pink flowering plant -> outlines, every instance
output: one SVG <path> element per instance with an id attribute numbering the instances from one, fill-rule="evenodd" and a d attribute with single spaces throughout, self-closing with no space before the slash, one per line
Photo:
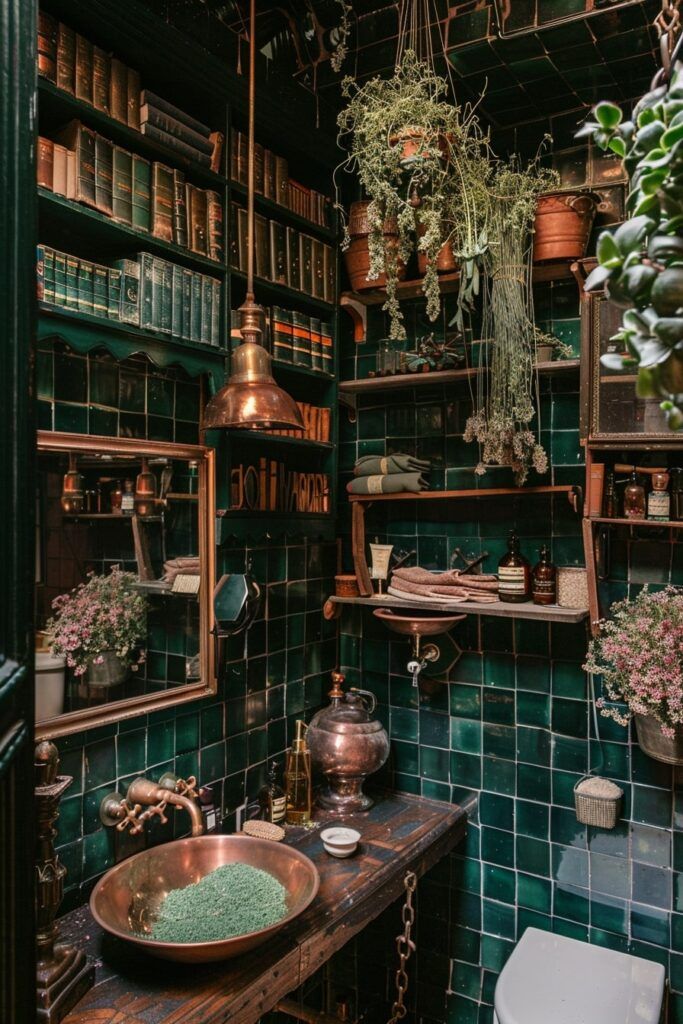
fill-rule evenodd
<path id="1" fill-rule="evenodd" d="M 683 721 L 683 593 L 671 586 L 652 594 L 645 586 L 634 600 L 623 600 L 612 605 L 610 619 L 601 621 L 599 634 L 590 642 L 585 670 L 602 676 L 605 695 L 596 701 L 601 714 L 627 726 L 633 714 L 647 716 L 659 721 L 663 735 L 672 738 Z"/>
<path id="2" fill-rule="evenodd" d="M 114 566 L 110 573 L 103 575 L 89 574 L 88 582 L 80 584 L 69 593 L 58 596 L 51 604 L 56 615 L 48 621 L 46 630 L 53 654 L 63 657 L 76 676 L 84 675 L 90 663 L 102 664 L 104 651 L 113 651 L 135 671 L 145 659 L 144 652 L 136 651 L 147 632 L 147 600 L 133 587 L 137 580 L 136 575 Z"/>

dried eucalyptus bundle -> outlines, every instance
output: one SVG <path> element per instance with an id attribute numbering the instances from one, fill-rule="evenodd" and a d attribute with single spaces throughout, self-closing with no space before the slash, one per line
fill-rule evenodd
<path id="1" fill-rule="evenodd" d="M 524 483 L 532 466 L 539 473 L 545 473 L 548 465 L 547 456 L 531 426 L 536 415 L 535 392 L 535 352 L 537 331 L 534 324 L 531 291 L 530 241 L 538 195 L 556 185 L 556 176 L 551 172 L 541 171 L 535 163 L 523 170 L 511 163 L 498 166 L 492 179 L 488 220 L 489 248 L 486 260 L 487 277 L 484 290 L 483 333 L 489 358 L 485 359 L 491 369 L 488 375 L 481 373 L 478 380 L 478 410 L 467 422 L 464 436 L 466 441 L 477 441 L 481 447 L 481 459 L 475 470 L 481 476 L 489 465 L 511 466 L 517 486 Z"/>

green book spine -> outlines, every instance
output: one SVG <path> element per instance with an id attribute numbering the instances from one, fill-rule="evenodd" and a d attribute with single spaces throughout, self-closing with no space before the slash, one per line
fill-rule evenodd
<path id="1" fill-rule="evenodd" d="M 324 245 L 320 240 L 311 239 L 312 255 L 312 292 L 313 296 L 320 299 L 324 299 L 325 295 L 325 286 Z"/>
<path id="2" fill-rule="evenodd" d="M 332 374 L 334 370 L 333 347 L 332 331 L 331 324 L 327 322 L 321 322 L 321 347 L 322 369 L 326 372 Z"/>
<path id="3" fill-rule="evenodd" d="M 158 260 L 161 277 L 160 306 L 159 320 L 158 322 L 160 330 L 166 333 L 172 333 L 172 308 L 173 286 L 173 265 L 167 261 L 163 260 Z"/>
<path id="4" fill-rule="evenodd" d="M 113 146 L 111 142 L 97 134 L 95 141 L 95 205 L 98 210 L 108 216 L 112 216 L 113 210 Z"/>
<path id="5" fill-rule="evenodd" d="M 322 359 L 322 336 L 321 338 L 322 327 L 320 319 L 312 317 L 310 319 L 311 362 L 311 368 L 317 370 L 322 370 L 323 366 Z"/>
<path id="6" fill-rule="evenodd" d="M 108 316 L 108 268 L 94 263 L 93 268 L 93 310 L 95 315 L 105 318 Z"/>
<path id="7" fill-rule="evenodd" d="M 192 276 L 191 293 L 190 335 L 191 340 L 197 342 L 201 341 L 202 285 L 202 279 L 200 274 L 193 272 Z"/>
<path id="8" fill-rule="evenodd" d="M 288 276 L 287 285 L 294 290 L 301 290 L 301 270 L 299 246 L 299 234 L 297 230 L 287 227 L 287 266 Z"/>
<path id="9" fill-rule="evenodd" d="M 311 368 L 311 348 L 310 325 L 310 318 L 305 314 L 294 311 L 291 313 L 292 319 L 293 349 L 293 362 L 300 365 Z"/>
<path id="10" fill-rule="evenodd" d="M 155 325 L 154 316 L 154 266 L 155 258 L 149 253 L 139 253 L 140 265 L 140 326 L 149 329 L 153 329 Z"/>
<path id="11" fill-rule="evenodd" d="M 188 228 L 185 175 L 181 170 L 173 169 L 173 227 L 174 239 L 177 244 L 185 248 L 188 246 Z"/>
<path id="12" fill-rule="evenodd" d="M 221 343 L 220 335 L 221 315 L 222 298 L 221 293 L 221 282 L 215 279 L 211 279 L 212 291 L 212 317 L 211 324 L 210 343 L 218 348 Z"/>
<path id="13" fill-rule="evenodd" d="M 152 220 L 152 235 L 168 242 L 174 242 L 173 224 L 174 202 L 174 189 L 173 170 L 156 161 L 152 168 L 152 183 L 151 198 Z"/>
<path id="14" fill-rule="evenodd" d="M 313 289 L 312 237 L 301 233 L 300 238 L 300 257 L 301 273 L 300 290 L 308 295 L 313 295 Z"/>
<path id="15" fill-rule="evenodd" d="M 113 320 L 121 320 L 121 296 L 122 274 L 121 270 L 114 268 L 108 268 L 108 317 Z"/>
<path id="16" fill-rule="evenodd" d="M 115 220 L 128 225 L 132 225 L 132 154 L 122 148 L 115 146 L 113 152 L 112 216 Z"/>
<path id="17" fill-rule="evenodd" d="M 206 344 L 211 344 L 211 339 L 212 307 L 213 303 L 213 289 L 211 279 L 204 275 L 201 275 L 201 302 L 202 306 L 201 317 L 201 341 Z"/>
<path id="18" fill-rule="evenodd" d="M 55 255 L 54 250 L 50 247 L 44 245 L 44 294 L 43 298 L 46 303 L 55 304 Z"/>
<path id="19" fill-rule="evenodd" d="M 336 262 L 334 250 L 328 245 L 323 245 L 323 252 L 324 284 L 324 300 L 329 303 L 334 303 L 336 290 L 337 276 Z"/>
<path id="20" fill-rule="evenodd" d="M 191 339 L 191 306 L 192 286 L 193 272 L 183 267 L 182 274 L 182 338 Z"/>
<path id="21" fill-rule="evenodd" d="M 171 332 L 174 337 L 181 338 L 183 335 L 183 325 L 182 321 L 183 305 L 182 287 L 183 277 L 183 268 L 173 263 L 172 268 L 171 322 Z"/>
<path id="22" fill-rule="evenodd" d="M 223 208 L 220 196 L 217 192 L 208 189 L 206 193 L 207 201 L 207 229 L 208 255 L 212 260 L 222 261 L 224 256 L 223 237 Z"/>
<path id="23" fill-rule="evenodd" d="M 38 244 L 36 248 L 36 279 L 37 289 L 36 296 L 38 301 L 44 301 L 45 296 L 44 279 L 44 269 L 45 251 L 43 245 Z"/>
<path id="24" fill-rule="evenodd" d="M 286 230 L 285 226 L 272 219 L 269 223 L 270 235 L 270 246 L 269 250 L 270 264 L 270 280 L 280 284 L 287 285 L 287 271 Z"/>
<path id="25" fill-rule="evenodd" d="M 78 263 L 78 310 L 82 312 L 93 314 L 94 310 L 93 271 L 93 265 L 90 261 L 80 260 Z"/>
<path id="26" fill-rule="evenodd" d="M 140 325 L 140 313 L 141 269 L 139 260 L 122 259 L 114 262 L 114 268 L 121 271 L 121 294 L 120 317 L 121 321 L 136 325 Z"/>
<path id="27" fill-rule="evenodd" d="M 66 304 L 67 308 L 78 309 L 78 258 L 71 256 L 66 256 Z"/>
<path id="28" fill-rule="evenodd" d="M 272 312 L 273 352 L 274 358 L 282 362 L 293 363 L 293 338 L 292 313 L 274 305 Z"/>
<path id="29" fill-rule="evenodd" d="M 66 305 L 66 255 L 55 250 L 54 257 L 54 264 L 55 296 L 54 300 L 56 305 Z"/>
<path id="30" fill-rule="evenodd" d="M 137 154 L 133 154 L 132 159 L 132 226 L 137 230 L 149 233 L 151 212 L 150 196 L 151 168 L 150 162 Z"/>

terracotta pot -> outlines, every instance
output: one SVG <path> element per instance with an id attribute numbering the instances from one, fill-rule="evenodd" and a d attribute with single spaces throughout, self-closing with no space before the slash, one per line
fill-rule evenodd
<path id="1" fill-rule="evenodd" d="M 556 192 L 538 197 L 534 229 L 533 256 L 534 262 L 567 259 L 578 259 L 584 256 L 595 212 L 595 200 L 593 195 L 583 192 Z"/>
<path id="2" fill-rule="evenodd" d="M 419 128 L 407 129 L 390 136 L 389 142 L 392 147 L 402 146 L 401 161 L 409 164 L 415 160 L 424 141 L 425 134 L 423 130 Z M 447 160 L 448 154 L 448 143 L 446 135 L 440 135 L 438 142 L 438 146 L 443 158 Z"/>
<path id="3" fill-rule="evenodd" d="M 378 278 L 370 280 L 367 275 L 370 267 L 369 242 L 370 225 L 368 219 L 368 209 L 371 201 L 359 201 L 352 203 L 349 218 L 349 233 L 352 241 L 345 253 L 345 263 L 352 291 L 359 291 L 379 289 L 386 286 L 386 274 L 380 274 Z M 386 220 L 384 227 L 385 247 L 398 247 L 398 230 L 395 220 Z M 398 262 L 398 278 L 405 278 L 406 268 L 402 260 Z"/>
<path id="4" fill-rule="evenodd" d="M 436 264 L 438 273 L 453 273 L 457 268 L 457 263 L 450 243 L 444 243 L 437 256 Z M 418 251 L 417 255 L 418 269 L 420 276 L 424 276 L 427 270 L 428 260 L 425 253 Z"/>
<path id="5" fill-rule="evenodd" d="M 653 717 L 636 714 L 634 717 L 638 742 L 643 752 L 648 756 L 654 759 L 668 764 L 683 765 L 683 729 L 677 729 L 675 736 L 671 738 L 666 737 L 662 732 L 660 723 Z"/>
<path id="6" fill-rule="evenodd" d="M 539 363 L 551 362 L 553 358 L 553 346 L 549 345 L 538 345 L 536 349 L 536 361 Z"/>

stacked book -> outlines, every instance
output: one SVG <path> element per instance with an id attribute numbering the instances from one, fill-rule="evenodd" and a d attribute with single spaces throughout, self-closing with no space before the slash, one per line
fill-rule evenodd
<path id="1" fill-rule="evenodd" d="M 64 91 L 170 149 L 187 160 L 220 171 L 224 137 L 149 90 L 140 90 L 140 74 L 45 12 L 40 10 L 38 18 L 37 61 L 39 74 Z"/>
<path id="2" fill-rule="evenodd" d="M 287 160 L 256 143 L 255 148 L 255 191 L 289 209 L 293 212 L 317 225 L 324 227 L 330 226 L 331 214 L 331 200 L 323 194 L 290 179 Z M 247 188 L 247 138 L 245 134 L 233 128 L 230 135 L 230 179 Z"/>
<path id="3" fill-rule="evenodd" d="M 37 184 L 67 198 L 85 204 L 116 221 L 219 262 L 223 260 L 223 206 L 218 192 L 199 188 L 186 181 L 184 173 L 156 161 L 152 162 L 113 143 L 74 119 L 52 139 L 40 137 L 38 141 Z"/>
<path id="4" fill-rule="evenodd" d="M 45 12 L 40 10 L 38 17 L 37 61 L 38 73 L 59 88 L 134 129 L 140 129 L 140 80 L 138 72 L 130 68 Z"/>
<path id="5" fill-rule="evenodd" d="M 61 252 L 45 245 L 38 245 L 37 250 L 37 299 L 47 304 L 129 324 L 190 341 L 219 346 L 222 300 L 221 281 L 196 272 L 143 252 L 132 258 L 113 260 L 110 265 L 97 263 Z"/>
<path id="6" fill-rule="evenodd" d="M 330 303 L 334 303 L 336 280 L 335 249 L 321 241 L 295 229 L 256 214 L 254 227 L 255 253 L 255 272 L 257 276 Z M 229 242 L 231 267 L 246 272 L 247 254 L 247 210 L 232 202 Z"/>
<path id="7" fill-rule="evenodd" d="M 330 374 L 334 373 L 334 362 L 331 324 L 309 315 L 274 306 L 266 310 L 262 341 L 275 360 Z M 240 328 L 240 315 L 238 310 L 231 310 L 230 345 L 232 351 L 242 342 Z"/>
<path id="8" fill-rule="evenodd" d="M 263 432 L 270 435 L 291 437 L 314 441 L 330 442 L 331 411 L 330 407 L 319 407 L 302 402 L 297 402 L 304 428 L 302 432 L 290 429 L 270 429 Z"/>

